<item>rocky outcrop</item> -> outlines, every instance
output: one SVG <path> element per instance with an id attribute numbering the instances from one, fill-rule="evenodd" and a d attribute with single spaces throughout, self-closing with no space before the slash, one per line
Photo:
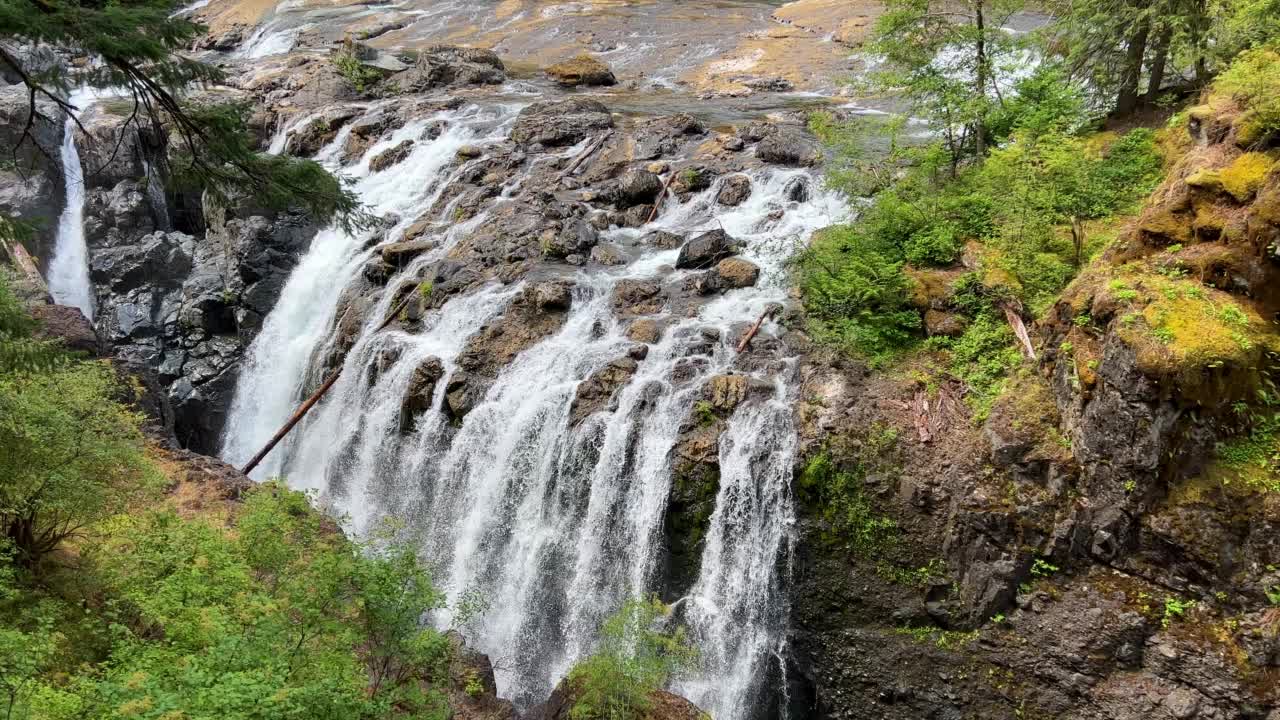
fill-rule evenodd
<path id="1" fill-rule="evenodd" d="M 393 76 L 393 80 L 401 92 L 422 92 L 438 88 L 481 85 L 494 85 L 502 83 L 506 79 L 504 63 L 490 50 L 443 45 L 435 45 L 422 49 L 411 69 Z"/>
<path id="2" fill-rule="evenodd" d="M 635 720 L 700 720 L 706 716 L 699 708 L 685 698 L 664 690 L 657 690 L 652 693 L 647 710 Z M 574 716 L 573 711 L 577 693 L 570 680 L 564 680 L 555 689 L 547 701 L 532 710 L 527 717 L 531 720 L 569 720 Z"/>
<path id="3" fill-rule="evenodd" d="M 578 142 L 593 132 L 613 127 L 613 120 L 608 108 L 598 101 L 582 98 L 575 98 L 566 100 L 537 102 L 521 111 L 511 132 L 510 138 L 519 145 L 539 144 L 550 147 L 570 145 Z"/>
<path id="4" fill-rule="evenodd" d="M 562 86 L 570 87 L 581 86 L 609 86 L 616 85 L 617 81 L 613 73 L 607 65 L 599 60 L 587 54 L 581 54 L 571 59 L 546 67 L 546 74 Z"/>
<path id="5" fill-rule="evenodd" d="M 618 390 L 627 384 L 638 369 L 638 363 L 632 357 L 622 357 L 614 360 L 592 374 L 578 386 L 575 396 L 570 408 L 570 424 L 577 425 L 590 415 L 605 409 L 612 409 L 611 403 L 616 396 Z"/>
<path id="6" fill-rule="evenodd" d="M 317 228 L 300 217 L 291 215 L 237 217 L 210 210 L 208 234 L 199 240 L 185 233 L 155 231 L 146 199 L 135 181 L 122 181 L 110 190 L 91 190 L 86 201 L 86 236 L 90 251 L 90 273 L 97 290 L 97 332 L 116 357 L 153 370 L 174 408 L 176 437 L 187 447 L 208 453 L 216 449 L 235 384 L 239 358 L 275 302 L 284 283 Z"/>

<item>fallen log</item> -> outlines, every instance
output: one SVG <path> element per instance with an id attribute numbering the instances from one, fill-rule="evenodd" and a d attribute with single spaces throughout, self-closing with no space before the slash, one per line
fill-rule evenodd
<path id="1" fill-rule="evenodd" d="M 916 428 L 920 443 L 927 443 L 931 441 L 933 436 L 930 426 L 930 409 L 927 390 L 922 388 L 916 390 L 913 401 L 913 422 Z"/>
<path id="2" fill-rule="evenodd" d="M 653 207 L 646 221 L 647 224 L 653 221 L 656 217 L 661 203 L 677 174 L 673 169 L 655 199 Z"/>
<path id="3" fill-rule="evenodd" d="M 743 337 L 737 347 L 737 352 L 741 353 L 745 351 L 751 341 L 758 332 L 764 321 L 776 312 L 777 308 L 773 305 L 769 305 L 754 324 Z"/>
<path id="4" fill-rule="evenodd" d="M 240 471 L 247 476 L 266 456 L 305 416 L 320 400 L 336 382 L 341 374 L 343 367 L 339 366 L 311 396 L 299 407 L 259 452 L 252 457 Z M 409 302 L 414 298 L 415 292 L 411 291 L 396 305 L 380 325 L 375 329 L 375 333 L 384 329 L 407 307 Z"/>
<path id="5" fill-rule="evenodd" d="M 48 293 L 47 285 L 42 277 L 34 260 L 21 243 L 15 240 L 0 240 L 0 243 L 4 248 L 13 265 L 33 284 L 40 290 L 46 294 Z"/>

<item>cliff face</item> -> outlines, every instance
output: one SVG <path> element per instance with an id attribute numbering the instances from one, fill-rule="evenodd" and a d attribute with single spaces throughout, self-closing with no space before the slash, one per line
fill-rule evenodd
<path id="1" fill-rule="evenodd" d="M 928 358 L 888 377 L 814 355 L 804 369 L 807 400 L 798 409 L 809 454 L 837 472 L 859 479 L 863 513 L 834 533 L 828 497 L 801 494 L 802 519 L 793 612 L 800 712 L 826 717 L 1280 718 L 1280 501 L 1272 409 L 1280 264 L 1280 181 L 1265 143 L 1240 131 L 1240 109 L 1227 97 L 1190 111 L 1167 178 L 1128 231 L 1076 279 L 1034 329 L 1042 344 L 1041 360 L 1014 378 L 981 427 L 968 417 L 955 386 L 926 384 Z"/>

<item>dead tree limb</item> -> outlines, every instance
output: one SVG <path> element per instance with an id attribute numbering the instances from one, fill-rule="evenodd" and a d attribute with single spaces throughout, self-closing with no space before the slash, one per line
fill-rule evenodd
<path id="1" fill-rule="evenodd" d="M 776 312 L 776 307 L 771 305 L 767 307 L 758 319 L 743 337 L 737 347 L 737 352 L 741 353 L 745 351 L 751 341 L 758 332 L 764 321 Z"/>
<path id="2" fill-rule="evenodd" d="M 676 177 L 677 173 L 673 170 L 668 177 L 654 201 L 653 207 L 646 221 L 646 225 L 656 218 L 661 202 L 667 193 L 670 186 Z"/>
<path id="3" fill-rule="evenodd" d="M 930 408 L 927 389 L 923 388 L 916 390 L 913 401 L 913 419 L 920 443 L 929 443 L 932 439 L 932 433 L 930 429 L 930 419 L 929 414 Z"/>
<path id="4" fill-rule="evenodd" d="M 247 476 L 266 456 L 306 415 L 322 398 L 336 382 L 341 374 L 343 366 L 339 366 L 311 396 L 302 404 L 259 452 L 253 456 L 240 471 Z M 379 332 L 384 329 L 407 307 L 409 302 L 414 298 L 415 292 L 410 292 L 396 305 L 385 319 L 373 332 Z"/>
<path id="5" fill-rule="evenodd" d="M 1004 305 L 1003 309 L 1007 320 L 1011 326 L 1020 343 L 1022 351 L 1026 358 L 1032 360 L 1036 360 L 1036 354 L 1028 331 L 1021 317 L 1018 312 L 1008 305 Z"/>

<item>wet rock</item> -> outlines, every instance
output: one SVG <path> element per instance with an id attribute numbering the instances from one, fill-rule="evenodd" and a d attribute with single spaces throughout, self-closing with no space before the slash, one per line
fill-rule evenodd
<path id="1" fill-rule="evenodd" d="M 413 258 L 435 248 L 437 244 L 433 239 L 421 239 L 396 242 L 380 247 L 379 251 L 382 261 L 393 268 L 402 268 Z"/>
<path id="2" fill-rule="evenodd" d="M 368 118 L 356 121 L 351 126 L 344 144 L 343 155 L 345 161 L 350 162 L 362 156 L 369 148 L 373 146 L 384 133 L 402 126 L 404 122 L 403 118 L 398 114 L 387 112 L 372 118 Z"/>
<path id="3" fill-rule="evenodd" d="M 810 184 L 808 179 L 804 177 L 797 177 L 790 180 L 784 187 L 783 192 L 783 196 L 787 201 L 794 202 L 803 203 L 808 201 L 810 197 Z"/>
<path id="4" fill-rule="evenodd" d="M 574 58 L 553 65 L 546 68 L 546 74 L 563 86 L 569 87 L 582 86 L 608 86 L 615 85 L 617 81 L 613 73 L 607 65 L 599 60 L 587 54 L 582 54 Z"/>
<path id="5" fill-rule="evenodd" d="M 653 314 L 661 310 L 664 303 L 661 293 L 661 287 L 655 282 L 636 279 L 625 279 L 618 282 L 614 289 L 613 300 L 614 307 L 626 314 L 641 315 Z"/>
<path id="6" fill-rule="evenodd" d="M 612 402 L 618 390 L 627 384 L 638 368 L 638 362 L 629 356 L 616 359 L 590 376 L 578 386 L 570 411 L 570 423 L 576 425 L 590 415 L 607 408 L 612 409 Z"/>
<path id="7" fill-rule="evenodd" d="M 541 244 L 543 255 L 553 258 L 566 258 L 571 255 L 583 256 L 589 253 L 599 240 L 599 233 L 586 219 L 577 219 L 569 223 L 558 232 L 553 229 L 544 231 Z"/>
<path id="8" fill-rule="evenodd" d="M 745 146 L 743 139 L 737 136 L 724 136 L 721 140 L 721 146 L 728 151 L 735 152 L 743 150 Z"/>
<path id="9" fill-rule="evenodd" d="M 494 668 L 488 656 L 467 646 L 461 634 L 451 630 L 445 635 L 449 643 L 448 683 L 447 698 L 450 717 L 459 720 L 515 720 L 517 713 L 511 702 L 498 697 Z"/>
<path id="10" fill-rule="evenodd" d="M 686 242 L 681 248 L 676 264 L 677 269 L 701 269 L 710 267 L 719 261 L 733 254 L 734 241 L 724 230 L 716 229 L 701 234 Z"/>
<path id="11" fill-rule="evenodd" d="M 358 111 L 351 108 L 336 108 L 324 112 L 308 121 L 300 127 L 290 132 L 285 144 L 285 153 L 299 157 L 313 157 L 326 145 L 335 139 L 340 129 L 356 116 Z"/>
<path id="12" fill-rule="evenodd" d="M 822 159 L 821 151 L 815 143 L 795 130 L 779 130 L 762 139 L 756 149 L 756 157 L 766 162 L 795 167 L 818 165 Z"/>
<path id="13" fill-rule="evenodd" d="M 672 481 L 663 522 L 663 535 L 667 552 L 667 592 L 673 596 L 683 595 L 696 579 L 700 559 L 719 487 L 720 474 L 719 459 L 719 440 L 727 424 L 708 407 L 700 403 L 692 409 L 672 452 Z"/>
<path id="14" fill-rule="evenodd" d="M 38 324 L 35 334 L 39 337 L 60 340 L 66 349 L 85 353 L 92 357 L 98 355 L 102 349 L 95 328 L 77 307 L 52 304 L 36 304 L 29 308 L 32 316 Z"/>
<path id="15" fill-rule="evenodd" d="M 628 327 L 626 334 L 629 339 L 637 342 L 651 344 L 657 343 L 661 339 L 662 329 L 656 320 L 649 318 L 639 318 L 632 322 Z"/>
<path id="16" fill-rule="evenodd" d="M 483 155 L 483 151 L 479 146 L 467 144 L 458 148 L 455 155 L 460 159 L 467 160 L 481 157 Z"/>
<path id="17" fill-rule="evenodd" d="M 731 289 L 749 287 L 755 285 L 759 277 L 760 269 L 755 263 L 742 258 L 730 257 L 719 261 L 710 273 L 714 276 L 714 283 L 718 289 Z"/>
<path id="18" fill-rule="evenodd" d="M 794 85 L 790 81 L 780 77 L 766 77 L 750 79 L 742 83 L 752 90 L 764 92 L 788 92 L 794 89 Z"/>
<path id="19" fill-rule="evenodd" d="M 703 191 L 711 187 L 717 176 L 717 171 L 704 165 L 690 165 L 678 170 L 670 186 L 670 191 L 678 196 L 685 197 L 692 193 Z"/>
<path id="20" fill-rule="evenodd" d="M 617 201 L 619 208 L 626 208 L 641 204 L 652 203 L 663 188 L 663 182 L 657 175 L 647 170 L 634 168 L 629 170 L 619 179 L 617 187 Z"/>
<path id="21" fill-rule="evenodd" d="M 572 283 L 564 280 L 554 280 L 535 283 L 526 291 L 534 306 L 539 309 L 553 311 L 567 311 L 572 305 Z"/>
<path id="22" fill-rule="evenodd" d="M 725 179 L 716 197 L 716 203 L 727 206 L 737 206 L 749 198 L 752 192 L 752 185 L 749 177 L 745 175 L 733 175 Z"/>
<path id="23" fill-rule="evenodd" d="M 417 416 L 430 409 L 434 396 L 436 384 L 444 376 L 444 369 L 441 359 L 433 356 L 425 359 L 414 371 L 401 404 L 399 426 L 401 433 L 409 433 L 415 428 Z"/>
<path id="24" fill-rule="evenodd" d="M 370 172 L 379 172 L 385 169 L 401 162 L 410 154 L 414 146 L 414 141 L 410 140 L 404 140 L 395 146 L 386 150 L 371 158 L 369 165 Z"/>
<path id="25" fill-rule="evenodd" d="M 708 401 L 714 409 L 726 413 L 731 412 L 747 398 L 749 389 L 749 380 L 747 376 L 741 375 L 716 375 L 709 379 L 706 389 L 705 395 Z"/>
<path id="26" fill-rule="evenodd" d="M 566 100 L 537 102 L 527 107 L 519 113 L 511 132 L 511 140 L 520 145 L 539 144 L 550 147 L 556 147 L 575 144 L 594 132 L 613 127 L 613 120 L 608 108 L 598 101 L 582 98 L 572 98 Z"/>
<path id="27" fill-rule="evenodd" d="M 958 313 L 930 309 L 925 312 L 924 319 L 926 333 L 930 336 L 941 336 L 956 337 L 963 334 L 968 325 L 968 320 L 962 315 Z"/>
<path id="28" fill-rule="evenodd" d="M 612 243 L 597 244 L 591 251 L 590 256 L 592 260 L 602 265 L 611 266 L 617 266 L 627 264 L 627 256 L 621 247 Z"/>
<path id="29" fill-rule="evenodd" d="M 675 115 L 655 118 L 638 123 L 633 133 L 634 141 L 634 158 L 638 160 L 650 160 L 675 154 L 690 140 L 706 134 L 706 127 L 693 116 L 685 113 Z"/>
<path id="30" fill-rule="evenodd" d="M 663 249 L 672 249 L 680 247 L 686 241 L 683 236 L 668 231 L 658 230 L 649 233 L 642 237 L 640 242 L 643 244 Z"/>
<path id="31" fill-rule="evenodd" d="M 474 406 L 478 393 L 471 390 L 470 383 L 470 376 L 464 372 L 455 372 L 449 379 L 445 392 L 445 409 L 448 416 L 455 421 L 460 421 Z"/>
<path id="32" fill-rule="evenodd" d="M 90 277 L 96 283 L 110 286 L 117 293 L 126 292 L 146 284 L 166 285 L 170 287 L 179 286 L 192 268 L 194 244 L 194 237 L 181 233 L 156 232 L 145 236 L 135 244 L 107 248 L 91 254 Z"/>
<path id="33" fill-rule="evenodd" d="M 420 92 L 443 87 L 448 87 L 501 84 L 506 78 L 504 65 L 495 53 L 489 50 L 442 45 L 426 47 L 419 54 L 413 68 L 394 76 L 394 81 L 403 92 Z"/>

